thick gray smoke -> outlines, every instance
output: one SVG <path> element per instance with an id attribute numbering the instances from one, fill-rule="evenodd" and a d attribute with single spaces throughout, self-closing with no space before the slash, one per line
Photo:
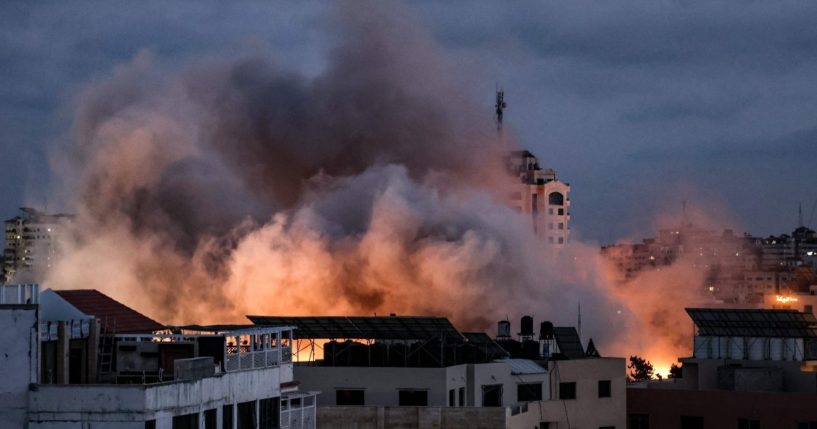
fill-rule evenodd
<path id="1" fill-rule="evenodd" d="M 57 288 L 96 287 L 168 323 L 241 322 L 244 314 L 433 314 L 451 317 L 462 329 L 490 329 L 496 319 L 528 313 L 564 324 L 575 322 L 577 303 L 582 303 L 585 334 L 608 344 L 628 338 L 620 332 L 637 332 L 626 302 L 611 291 L 597 259 L 597 248 L 578 243 L 556 254 L 532 235 L 529 220 L 504 205 L 510 179 L 501 172 L 503 149 L 497 144 L 490 111 L 457 84 L 456 76 L 438 56 L 431 38 L 413 27 L 405 11 L 386 10 L 382 3 L 372 3 L 350 12 L 340 7 L 336 45 L 323 72 L 313 79 L 287 69 L 272 58 L 257 57 L 203 62 L 179 73 L 164 73 L 149 54 L 141 54 L 106 82 L 91 88 L 81 98 L 76 117 L 74 141 L 64 179 L 72 187 L 78 225 L 48 283 Z"/>

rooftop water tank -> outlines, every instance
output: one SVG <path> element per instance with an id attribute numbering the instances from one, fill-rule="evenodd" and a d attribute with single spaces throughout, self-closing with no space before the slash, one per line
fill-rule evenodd
<path id="1" fill-rule="evenodd" d="M 497 337 L 500 338 L 507 338 L 511 336 L 511 323 L 507 320 L 503 320 L 498 322 L 498 326 Z"/>
<path id="2" fill-rule="evenodd" d="M 533 317 L 526 315 L 521 318 L 521 329 L 520 336 L 534 336 L 533 325 Z"/>
<path id="3" fill-rule="evenodd" d="M 553 339 L 553 329 L 554 327 L 552 323 L 548 321 L 545 321 L 540 323 L 540 335 L 539 340 L 548 340 Z"/>

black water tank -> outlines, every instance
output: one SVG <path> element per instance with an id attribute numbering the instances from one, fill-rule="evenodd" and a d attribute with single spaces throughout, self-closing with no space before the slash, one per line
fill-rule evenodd
<path id="1" fill-rule="evenodd" d="M 520 336 L 533 336 L 534 332 L 533 329 L 533 317 L 525 315 L 521 319 L 521 329 Z"/>
<path id="2" fill-rule="evenodd" d="M 540 340 L 548 340 L 553 339 L 553 325 L 550 321 L 545 321 L 540 323 Z"/>
<path id="3" fill-rule="evenodd" d="M 540 358 L 539 344 L 537 341 L 529 340 L 525 340 L 522 345 L 522 354 L 523 358 L 530 359 L 536 359 Z"/>

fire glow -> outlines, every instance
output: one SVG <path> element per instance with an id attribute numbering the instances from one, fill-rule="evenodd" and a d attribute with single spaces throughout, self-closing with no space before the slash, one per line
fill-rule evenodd
<path id="1" fill-rule="evenodd" d="M 792 296 L 779 295 L 776 295 L 775 299 L 777 303 L 786 304 L 797 302 L 800 300 L 796 297 Z"/>
<path id="2" fill-rule="evenodd" d="M 640 354 L 659 363 L 660 372 L 689 349 L 688 319 L 682 307 L 693 299 L 689 285 L 704 281 L 690 263 L 680 262 L 617 287 L 599 258 L 597 246 L 576 241 L 557 254 L 530 233 L 529 217 L 520 216 L 505 204 L 505 184 L 515 181 L 502 171 L 493 125 L 476 102 L 446 103 L 464 97 L 430 40 L 400 14 L 378 13 L 364 17 L 356 10 L 344 15 L 338 47 L 319 79 L 308 79 L 271 58 L 244 58 L 202 63 L 181 74 L 154 73 L 153 58 L 141 54 L 107 81 L 93 86 L 79 98 L 71 156 L 54 156 L 70 164 L 59 167 L 64 183 L 71 183 L 77 228 L 63 244 L 65 253 L 47 278 L 48 288 L 69 289 L 79 285 L 98 289 L 166 323 L 246 323 L 245 314 L 309 315 L 390 313 L 445 316 L 462 330 L 490 330 L 497 319 L 510 315 L 533 314 L 567 325 L 576 320 L 575 302 L 585 309 L 583 332 L 607 355 Z M 99 261 L 93 270 L 86 270 L 87 261 Z"/>

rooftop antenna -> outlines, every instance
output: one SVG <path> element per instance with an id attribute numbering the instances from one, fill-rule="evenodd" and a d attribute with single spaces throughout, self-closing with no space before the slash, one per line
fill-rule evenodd
<path id="1" fill-rule="evenodd" d="M 496 92 L 496 102 L 495 106 L 496 110 L 497 132 L 501 140 L 502 135 L 503 121 L 504 109 L 508 106 L 504 100 L 504 89 L 500 88 L 497 83 Z"/>
<path id="2" fill-rule="evenodd" d="M 797 227 L 799 228 L 804 226 L 802 208 L 802 202 L 799 202 L 798 205 L 798 223 Z"/>
<path id="3" fill-rule="evenodd" d="M 582 333 L 581 318 L 581 304 L 579 299 L 578 304 L 578 335 L 581 342 Z"/>

